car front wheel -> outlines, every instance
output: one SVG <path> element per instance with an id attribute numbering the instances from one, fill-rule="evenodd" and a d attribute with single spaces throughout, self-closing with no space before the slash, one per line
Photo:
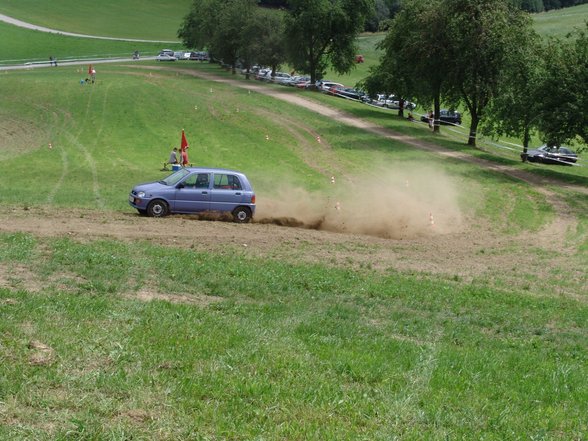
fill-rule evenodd
<path id="1" fill-rule="evenodd" d="M 154 200 L 148 205 L 147 210 L 147 214 L 152 217 L 163 217 L 169 215 L 169 208 L 166 202 L 162 200 Z"/>
<path id="2" fill-rule="evenodd" d="M 232 214 L 233 214 L 234 221 L 238 223 L 248 223 L 251 219 L 252 216 L 251 211 L 248 207 L 239 207 L 234 210 Z"/>

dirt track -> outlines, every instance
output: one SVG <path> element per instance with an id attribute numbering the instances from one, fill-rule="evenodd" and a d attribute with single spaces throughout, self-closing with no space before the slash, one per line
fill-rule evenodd
<path id="1" fill-rule="evenodd" d="M 519 268 L 531 269 L 544 267 L 545 262 L 541 256 L 549 255 L 550 268 L 565 268 L 575 256 L 575 246 L 568 248 L 561 238 L 568 234 L 575 234 L 578 227 L 576 218 L 554 192 L 549 189 L 551 182 L 525 172 L 467 156 L 388 131 L 297 95 L 287 94 L 260 84 L 240 82 L 206 76 L 212 79 L 230 83 L 238 87 L 244 87 L 301 105 L 342 122 L 442 155 L 459 158 L 531 183 L 545 195 L 556 210 L 556 219 L 544 233 L 532 235 L 522 234 L 517 237 L 505 237 L 487 230 L 477 219 L 474 227 L 471 219 L 462 219 L 459 228 L 448 228 L 441 220 L 421 219 L 417 233 L 387 238 L 379 234 L 358 234 L 348 227 L 329 228 L 337 232 L 275 224 L 293 225 L 291 220 L 260 215 L 253 224 L 240 225 L 229 222 L 199 220 L 189 216 L 173 216 L 163 219 L 143 218 L 131 211 L 123 213 L 85 210 L 55 211 L 50 208 L 11 208 L 0 213 L 0 232 L 26 231 L 39 236 L 69 236 L 81 241 L 108 237 L 124 241 L 146 240 L 168 246 L 184 247 L 200 251 L 231 251 L 248 255 L 282 259 L 293 262 L 320 262 L 337 266 L 368 267 L 377 270 L 389 270 L 440 274 L 450 279 L 486 281 L 490 283 L 497 275 L 502 280 L 517 285 L 530 283 L 518 277 Z M 585 274 L 578 270 L 576 280 L 571 280 L 564 294 L 576 297 Z M 535 283 L 548 287 L 551 273 L 539 271 Z M 570 187 L 569 191 L 588 193 L 586 188 Z M 183 74 L 205 75 L 201 73 L 181 70 Z M 540 247 L 544 252 L 529 251 Z"/>

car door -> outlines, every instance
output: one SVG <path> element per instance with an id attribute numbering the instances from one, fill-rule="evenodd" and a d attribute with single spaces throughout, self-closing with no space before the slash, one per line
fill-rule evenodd
<path id="1" fill-rule="evenodd" d="M 192 213 L 210 210 L 210 200 L 211 196 L 210 189 L 210 173 L 196 172 L 189 175 L 176 186 L 175 202 L 174 207 L 174 212 L 185 213 Z"/>
<path id="2" fill-rule="evenodd" d="M 229 173 L 215 173 L 214 178 L 213 187 L 211 191 L 210 209 L 216 211 L 231 211 L 239 205 L 240 205 L 243 200 L 243 195 L 244 193 L 242 184 L 236 175 Z"/>

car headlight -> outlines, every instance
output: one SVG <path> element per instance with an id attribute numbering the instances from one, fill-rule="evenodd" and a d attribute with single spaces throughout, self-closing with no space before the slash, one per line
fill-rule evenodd
<path id="1" fill-rule="evenodd" d="M 141 191 L 137 193 L 137 197 L 142 198 L 146 197 L 145 196 L 145 192 L 143 191 Z"/>

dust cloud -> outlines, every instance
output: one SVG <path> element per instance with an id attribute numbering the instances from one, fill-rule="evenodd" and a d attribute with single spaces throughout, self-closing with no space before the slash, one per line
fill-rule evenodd
<path id="1" fill-rule="evenodd" d="M 255 222 L 336 232 L 360 234 L 392 239 L 408 239 L 437 234 L 445 234 L 459 231 L 462 221 L 462 216 L 458 206 L 458 192 L 455 184 L 447 175 L 436 169 L 419 166 L 411 166 L 396 170 L 388 169 L 370 175 L 344 179 L 335 178 L 327 191 L 315 193 L 287 184 L 275 189 L 271 195 L 258 194 Z"/>

